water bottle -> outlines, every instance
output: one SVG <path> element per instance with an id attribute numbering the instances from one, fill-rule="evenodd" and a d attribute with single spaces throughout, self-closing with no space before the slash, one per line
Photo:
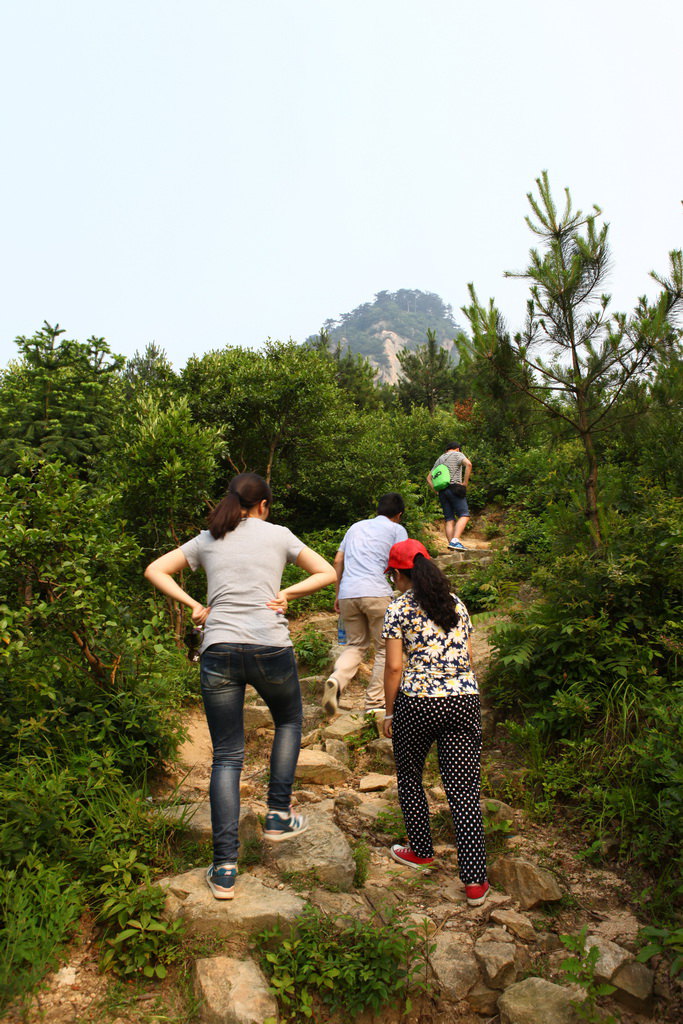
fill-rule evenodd
<path id="1" fill-rule="evenodd" d="M 340 615 L 338 621 L 337 640 L 338 644 L 342 645 L 346 644 L 347 640 L 347 636 L 343 620 Z"/>

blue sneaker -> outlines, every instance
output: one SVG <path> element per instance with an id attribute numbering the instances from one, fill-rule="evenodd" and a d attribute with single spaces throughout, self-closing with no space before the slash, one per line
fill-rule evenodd
<path id="1" fill-rule="evenodd" d="M 237 867 L 233 864 L 224 864 L 216 868 L 212 864 L 207 870 L 206 879 L 209 887 L 216 899 L 233 899 L 235 891 L 235 883 L 237 872 Z"/>
<path id="2" fill-rule="evenodd" d="M 448 548 L 452 550 L 466 550 L 465 546 L 458 540 L 454 539 L 449 542 Z"/>
<path id="3" fill-rule="evenodd" d="M 290 808 L 290 812 L 268 811 L 265 821 L 264 838 L 274 842 L 279 842 L 296 836 L 308 830 L 308 820 L 302 815 L 295 815 Z"/>

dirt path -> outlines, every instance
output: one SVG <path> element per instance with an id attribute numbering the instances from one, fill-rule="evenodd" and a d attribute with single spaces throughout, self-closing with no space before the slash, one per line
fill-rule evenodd
<path id="1" fill-rule="evenodd" d="M 489 796 L 496 796 L 495 778 L 516 779 L 517 792 L 512 829 L 500 836 L 499 851 L 510 857 L 523 857 L 550 868 L 568 894 L 563 900 L 535 913 L 534 924 L 555 952 L 535 952 L 533 973 L 546 972 L 566 954 L 558 952 L 560 933 L 574 933 L 584 922 L 603 937 L 634 950 L 639 926 L 635 902 L 637 895 L 617 873 L 592 867 L 582 860 L 583 838 L 566 827 L 540 826 L 526 816 L 523 774 L 505 746 L 504 734 L 488 731 L 483 759 L 483 777 Z M 191 1024 L 198 1019 L 188 987 L 188 966 L 179 966 L 163 984 L 138 980 L 126 985 L 98 973 L 99 948 L 92 922 L 85 919 L 65 965 L 45 982 L 24 1015 L 8 1015 L 2 1020 L 16 1024 L 156 1024 Z M 212 749 L 202 708 L 197 703 L 186 710 L 187 737 L 181 747 L 178 762 L 159 783 L 158 796 L 174 792 L 187 801 L 207 799 Z M 409 885 L 403 897 L 421 913 L 432 915 L 439 927 L 462 928 L 464 937 L 475 936 L 485 927 L 491 910 L 473 916 L 461 902 L 444 913 L 443 894 L 456 876 L 452 838 L 444 836 L 438 846 L 443 862 L 436 891 Z M 370 850 L 369 890 L 400 884 L 388 870 L 387 839 L 371 822 L 347 809 L 336 819 L 349 838 L 367 840 Z M 256 810 L 262 806 L 266 760 L 272 732 L 258 728 L 247 739 L 244 797 Z M 659 995 L 652 1016 L 621 1009 L 617 1018 L 623 1024 L 645 1024 L 649 1021 L 674 1023 L 683 1018 L 681 996 L 660 971 L 658 975 Z M 361 782 L 377 768 L 370 751 L 355 747 L 344 791 L 371 802 L 378 794 L 362 792 Z M 475 1014 L 465 1009 L 430 1010 L 420 1017 L 421 1024 L 485 1024 L 497 1024 L 498 1016 Z M 489 618 L 476 630 L 473 640 L 475 672 L 484 679 L 490 654 L 489 637 L 495 621 Z M 361 711 L 370 664 L 365 664 L 344 696 L 340 712 Z M 295 789 L 293 801 L 314 807 L 316 802 L 329 803 L 336 787 L 307 783 L 305 789 Z M 268 862 L 246 869 L 274 888 L 284 888 L 275 870 Z M 431 810 L 436 817 L 446 813 L 437 773 L 428 788 Z M 321 701 L 323 676 L 304 684 L 304 701 L 312 708 Z M 319 613 L 308 620 L 329 634 L 334 631 L 335 616 Z M 332 909 L 343 896 L 316 890 L 309 895 Z M 384 1024 L 398 1024 L 399 1015 L 389 1012 L 376 1019 Z"/>

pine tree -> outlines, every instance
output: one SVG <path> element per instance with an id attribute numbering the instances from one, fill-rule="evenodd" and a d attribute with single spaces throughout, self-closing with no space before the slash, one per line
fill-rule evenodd
<path id="1" fill-rule="evenodd" d="M 610 429 L 620 411 L 620 402 L 629 383 L 646 377 L 662 347 L 677 345 L 680 334 L 672 324 L 683 303 L 683 257 L 680 250 L 670 253 L 671 273 L 669 280 L 652 273 L 662 290 L 655 303 L 641 297 L 632 316 L 609 312 L 610 297 L 601 292 L 609 266 L 608 225 L 597 226 L 600 208 L 587 215 L 573 208 L 569 189 L 565 189 L 565 209 L 560 215 L 552 198 L 547 172 L 537 179 L 538 196 L 527 194 L 533 215 L 526 218 L 528 226 L 541 241 L 542 249 L 531 249 L 529 265 L 523 272 L 506 274 L 531 282 L 525 330 L 514 338 L 515 353 L 529 374 L 506 378 L 581 439 L 585 455 L 585 513 L 596 549 L 602 545 L 598 508 L 598 457 L 595 444 L 596 434 Z M 471 325 L 473 353 L 494 362 L 501 346 L 500 315 L 492 300 L 486 309 L 479 303 L 474 287 L 470 284 L 471 305 L 462 308 Z M 505 367 L 498 361 L 499 372 L 506 376 Z"/>

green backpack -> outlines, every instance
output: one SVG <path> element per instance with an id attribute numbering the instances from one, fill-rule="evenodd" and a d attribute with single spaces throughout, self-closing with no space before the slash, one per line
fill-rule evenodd
<path id="1" fill-rule="evenodd" d="M 447 465 L 441 463 L 432 473 L 432 484 L 435 490 L 438 492 L 443 490 L 449 486 L 451 482 L 451 477 L 449 469 Z"/>

